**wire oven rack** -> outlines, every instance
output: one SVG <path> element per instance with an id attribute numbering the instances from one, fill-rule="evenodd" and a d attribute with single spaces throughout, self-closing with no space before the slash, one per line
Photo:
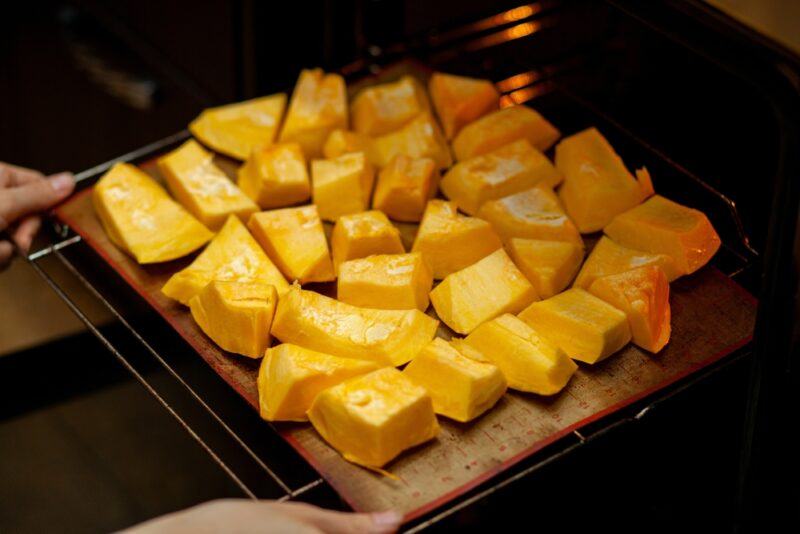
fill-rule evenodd
<path id="1" fill-rule="evenodd" d="M 345 507 L 328 484 L 233 392 L 144 302 L 67 227 L 53 222 L 43 243 L 26 260 L 126 369 L 157 399 L 248 497 L 306 501 L 341 508 Z M 724 243 L 713 263 L 728 276 L 751 288 L 758 254 L 750 243 L 734 202 L 702 178 L 688 171 L 620 122 L 571 89 L 570 77 L 580 72 L 599 55 L 613 53 L 614 39 L 601 32 L 591 35 L 579 53 L 557 55 L 553 60 L 532 63 L 526 51 L 554 45 L 547 31 L 577 7 L 546 0 L 516 7 L 486 18 L 425 35 L 383 48 L 369 47 L 366 56 L 340 69 L 351 81 L 386 70 L 408 68 L 396 60 L 414 56 L 430 67 L 490 78 L 495 81 L 505 103 L 531 103 L 567 133 L 592 124 L 599 126 L 630 165 L 646 163 L 656 178 L 656 189 L 708 212 Z M 622 426 L 634 424 L 674 397 L 751 353 L 748 344 L 722 360 L 629 407 L 589 425 L 550 446 L 451 503 L 406 526 L 409 532 L 418 532 L 508 487 Z M 153 158 L 190 137 L 183 131 L 78 174 L 79 187 L 87 187 L 117 161 L 139 162 Z M 113 315 L 115 325 L 104 325 L 87 303 L 90 299 L 99 303 Z M 583 10 L 588 3 L 576 3 Z"/>

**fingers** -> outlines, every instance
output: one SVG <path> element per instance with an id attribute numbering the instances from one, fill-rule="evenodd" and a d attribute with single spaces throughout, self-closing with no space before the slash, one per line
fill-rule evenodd
<path id="1" fill-rule="evenodd" d="M 14 250 L 13 246 L 10 242 L 6 241 L 0 241 L 0 271 L 4 270 L 10 263 L 12 259 L 14 254 Z"/>
<path id="2" fill-rule="evenodd" d="M 24 216 L 45 210 L 57 204 L 71 193 L 75 187 L 74 179 L 70 173 L 61 173 L 44 180 L 33 180 L 20 185 L 0 190 L 0 231 L 4 230 L 12 223 Z"/>
<path id="3" fill-rule="evenodd" d="M 402 520 L 402 516 L 394 511 L 389 511 L 371 514 L 363 514 L 336 512 L 301 503 L 283 503 L 281 504 L 272 504 L 276 511 L 293 517 L 300 521 L 313 526 L 328 534 L 353 534 L 357 533 L 386 534 L 396 532 Z"/>
<path id="4" fill-rule="evenodd" d="M 0 185 L 5 187 L 15 185 L 20 185 L 31 181 L 44 179 L 46 177 L 40 172 L 35 170 L 6 163 L 0 161 Z M 7 179 L 7 183 L 3 181 Z"/>
<path id="5" fill-rule="evenodd" d="M 35 215 L 31 215 L 23 218 L 12 235 L 13 240 L 22 253 L 27 254 L 30 249 L 33 239 L 40 229 L 42 221 L 41 217 Z"/>

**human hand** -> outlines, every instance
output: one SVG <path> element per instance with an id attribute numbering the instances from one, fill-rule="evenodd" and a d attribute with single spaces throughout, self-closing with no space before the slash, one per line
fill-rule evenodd
<path id="1" fill-rule="evenodd" d="M 303 503 L 280 503 L 268 501 L 253 501 L 241 499 L 228 499 L 207 502 L 197 506 L 148 521 L 125 531 L 130 534 L 182 534 L 188 532 L 199 534 L 225 532 L 231 534 L 272 534 L 277 533 L 324 534 L 388 534 L 396 531 L 402 519 L 400 515 L 393 511 L 370 514 L 345 513 L 327 510 Z"/>
<path id="2" fill-rule="evenodd" d="M 46 177 L 40 172 L 0 162 L 0 232 L 7 231 L 11 241 L 0 238 L 0 271 L 9 264 L 14 254 L 14 244 L 22 253 L 27 253 L 34 237 L 41 225 L 41 217 L 37 214 L 54 206 L 71 194 L 75 185 L 73 175 L 65 172 Z"/>

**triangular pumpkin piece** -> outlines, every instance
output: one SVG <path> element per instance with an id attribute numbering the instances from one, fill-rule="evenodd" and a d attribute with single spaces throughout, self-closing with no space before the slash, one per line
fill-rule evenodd
<path id="1" fill-rule="evenodd" d="M 549 298 L 565 289 L 578 270 L 583 259 L 584 249 L 580 244 L 562 241 L 552 241 L 518 238 L 512 238 L 507 244 L 508 253 L 516 265 L 531 283 L 540 297 L 544 299 Z"/>
<path id="2" fill-rule="evenodd" d="M 498 108 L 498 104 L 500 95 L 492 82 L 487 80 L 436 72 L 431 77 L 429 81 L 429 91 L 432 101 L 444 130 L 445 135 L 448 140 L 452 140 L 463 126 Z"/>
<path id="3" fill-rule="evenodd" d="M 603 235 L 596 244 L 584 263 L 573 284 L 574 287 L 588 289 L 594 280 L 600 277 L 623 272 L 647 265 L 657 265 L 663 270 L 669 281 L 679 278 L 680 274 L 672 258 L 664 254 L 655 254 L 625 247 Z"/>

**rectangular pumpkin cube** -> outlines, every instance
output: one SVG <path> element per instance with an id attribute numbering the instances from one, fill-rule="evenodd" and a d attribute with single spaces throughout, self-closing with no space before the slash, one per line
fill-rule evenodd
<path id="1" fill-rule="evenodd" d="M 561 181 L 562 177 L 549 160 L 540 152 L 532 147 L 526 139 L 520 139 L 485 154 L 462 160 L 445 173 L 440 185 L 442 192 L 463 211 L 470 215 L 475 215 L 483 203 L 526 190 L 538 185 L 554 187 Z"/>
<path id="2" fill-rule="evenodd" d="M 425 312 L 429 303 L 429 295 L 433 281 L 432 272 L 419 253 L 376 255 L 343 262 L 339 267 L 337 286 L 337 297 L 340 301 L 360 307 L 384 309 L 418 309 Z"/>
<path id="3" fill-rule="evenodd" d="M 435 279 L 441 279 L 474 263 L 502 246 L 500 239 L 495 233 L 489 223 L 483 220 L 458 214 L 456 207 L 453 203 L 440 200 L 430 200 L 427 205 L 412 247 L 412 252 L 420 252 L 431 267 Z"/>
<path id="4" fill-rule="evenodd" d="M 303 348 L 296 345 L 286 343 L 268 349 L 260 366 L 257 379 L 260 415 L 266 421 L 308 421 L 306 413 L 319 393 L 350 378 L 368 373 L 380 368 L 376 363 L 362 360 L 338 357 Z"/>
<path id="5" fill-rule="evenodd" d="M 331 160 L 313 160 L 311 166 L 313 203 L 317 205 L 322 220 L 335 221 L 343 215 L 361 212 L 369 208 L 374 180 L 374 169 L 363 152 L 347 153 Z"/>
<path id="6" fill-rule="evenodd" d="M 265 145 L 256 147 L 238 173 L 238 185 L 243 192 L 263 209 L 279 208 L 307 201 L 311 195 L 311 187 L 306 162 L 300 145 L 296 143 L 281 143 L 273 145 Z"/>
<path id="7" fill-rule="evenodd" d="M 430 293 L 431 302 L 440 319 L 452 329 L 461 334 L 467 334 L 482 323 L 505 313 L 517 313 L 534 301 L 538 299 L 534 288 L 514 264 L 505 251 L 501 248 L 470 266 L 449 275 Z"/>
<path id="8" fill-rule="evenodd" d="M 286 106 L 286 94 L 281 93 L 204 110 L 189 126 L 190 133 L 204 144 L 216 151 L 236 159 L 243 160 L 249 157 L 256 146 L 271 144 L 275 138 Z"/>
<path id="9" fill-rule="evenodd" d="M 604 359 L 624 347 L 631 340 L 631 333 L 625 313 L 582 289 L 573 288 L 548 299 L 533 303 L 519 314 L 519 318 L 527 323 L 542 335 L 560 347 L 570 358 L 592 364 Z"/>
<path id="10" fill-rule="evenodd" d="M 584 263 L 573 284 L 574 287 L 588 289 L 594 280 L 600 277 L 624 272 L 641 266 L 653 265 L 661 267 L 670 282 L 680 276 L 672 258 L 664 254 L 654 254 L 625 247 L 603 235 L 597 242 Z"/>
<path id="11" fill-rule="evenodd" d="M 513 315 L 506 314 L 482 324 L 463 340 L 452 342 L 464 355 L 491 362 L 501 370 L 511 389 L 543 395 L 554 395 L 563 389 L 577 369 L 577 365 L 556 345 L 546 339 L 538 332 Z"/>
<path id="12" fill-rule="evenodd" d="M 407 365 L 403 372 L 415 382 L 425 388 L 431 396 L 435 412 L 460 422 L 468 422 L 478 417 L 493 407 L 506 391 L 507 383 L 500 369 L 493 364 L 476 361 L 461 354 L 452 346 L 440 338 L 436 338 L 423 349 L 418 356 Z"/>
<path id="13" fill-rule="evenodd" d="M 294 89 L 278 141 L 299 143 L 307 159 L 321 158 L 323 146 L 330 133 L 337 128 L 348 129 L 348 112 L 346 88 L 344 79 L 338 74 L 327 74 L 319 68 L 301 71 Z"/>
<path id="14" fill-rule="evenodd" d="M 659 195 L 655 195 L 642 204 L 616 216 L 603 231 L 621 245 L 657 254 L 664 254 L 671 257 L 680 274 L 691 274 L 709 262 L 720 247 L 720 239 L 706 215 L 698 210 L 684 206 Z"/>
<path id="15" fill-rule="evenodd" d="M 375 254 L 401 254 L 405 252 L 401 240 L 399 230 L 393 226 L 386 216 L 380 211 L 374 210 L 342 216 L 338 219 L 332 231 L 331 242 L 334 268 L 338 271 L 339 266 L 342 262 L 353 259 L 362 258 Z"/>
<path id="16" fill-rule="evenodd" d="M 323 147 L 323 154 L 326 159 L 332 159 L 347 153 L 358 152 L 367 152 L 369 149 L 370 140 L 367 136 L 343 129 L 336 129 L 330 133 Z"/>
<path id="17" fill-rule="evenodd" d="M 381 468 L 405 450 L 434 438 L 440 430 L 434 411 L 431 398 L 423 387 L 419 386 L 401 372 L 392 368 L 383 368 L 368 374 L 350 379 L 323 391 L 317 396 L 308 412 L 309 420 L 322 437 L 347 460 L 356 464 L 373 468 Z"/>
<path id="18" fill-rule="evenodd" d="M 452 166 L 452 157 L 448 146 L 440 130 L 438 125 L 429 112 L 423 112 L 400 129 L 384 135 L 373 138 L 370 146 L 369 155 L 370 159 L 374 165 L 380 168 L 386 167 L 397 154 L 404 154 L 413 158 L 432 158 L 440 169 Z"/>
<path id="19" fill-rule="evenodd" d="M 620 273 L 606 276 L 596 279 L 589 288 L 589 292 L 624 312 L 628 318 L 634 343 L 643 349 L 653 353 L 659 352 L 669 341 L 671 329 L 671 313 L 669 301 L 669 283 L 663 271 L 657 266 L 651 265 Z"/>
<path id="20" fill-rule="evenodd" d="M 500 96 L 492 81 L 436 72 L 429 79 L 428 87 L 432 103 L 442 124 L 445 136 L 448 140 L 452 140 L 465 125 L 498 108 Z"/>
<path id="21" fill-rule="evenodd" d="M 407 222 L 420 222 L 427 202 L 436 195 L 440 175 L 435 162 L 429 158 L 411 158 L 403 154 L 398 154 L 379 172 L 372 205 L 374 209 L 380 210 L 393 220 Z"/>
<path id="22" fill-rule="evenodd" d="M 273 285 L 280 296 L 288 290 L 289 285 L 279 270 L 237 217 L 231 215 L 227 222 L 206 248 L 194 260 L 190 265 L 171 276 L 162 289 L 163 294 L 185 305 L 208 284 L 214 280 L 246 282 L 258 282 Z"/>
<path id="23" fill-rule="evenodd" d="M 485 115 L 464 127 L 455 138 L 453 142 L 453 151 L 457 160 L 461 161 L 490 152 L 507 144 L 520 139 L 527 139 L 531 146 L 543 152 L 550 148 L 560 136 L 560 132 L 549 122 L 537 112 L 529 107 L 522 105 L 516 105 L 492 112 Z"/>
<path id="24" fill-rule="evenodd" d="M 255 203 L 243 193 L 213 161 L 214 154 L 204 149 L 194 140 L 189 140 L 178 148 L 158 159 L 158 167 L 174 197 L 207 227 L 215 231 L 220 229 L 230 215 L 236 215 L 244 220 L 259 209 Z"/>
<path id="25" fill-rule="evenodd" d="M 557 146 L 555 160 L 556 168 L 564 175 L 564 181 L 559 191 L 559 196 L 567 212 L 581 233 L 589 233 L 601 230 L 611 221 L 614 216 L 637 205 L 653 193 L 653 186 L 649 175 L 645 169 L 638 170 L 635 177 L 628 171 L 622 160 L 605 138 L 593 127 L 563 139 Z"/>
<path id="26" fill-rule="evenodd" d="M 393 82 L 367 87 L 357 93 L 351 104 L 351 122 L 353 131 L 370 136 L 379 136 L 399 129 L 422 112 L 429 110 L 429 103 L 424 89 L 414 77 L 406 75 Z"/>
<path id="27" fill-rule="evenodd" d="M 555 193 L 550 188 L 537 186 L 499 199 L 485 202 L 478 211 L 477 216 L 489 222 L 505 243 L 514 237 L 556 241 L 566 241 L 582 244 L 582 239 L 578 230 L 563 210 Z"/>
<path id="28" fill-rule="evenodd" d="M 93 207 L 109 238 L 115 245 L 135 258 L 138 263 L 147 264 L 168 261 L 182 257 L 200 248 L 212 238 L 213 234 L 183 207 L 172 199 L 162 187 L 148 175 L 136 167 L 126 163 L 117 163 L 99 179 L 92 192 Z"/>
<path id="29" fill-rule="evenodd" d="M 271 341 L 270 330 L 278 296 L 274 286 L 257 282 L 239 282 L 214 280 L 188 302 L 192 316 L 198 325 L 208 337 L 224 350 L 253 358 L 261 358 Z"/>
<path id="30" fill-rule="evenodd" d="M 300 283 L 331 281 L 335 279 L 334 271 L 322 222 L 314 205 L 295 208 L 288 208 L 258 213 L 251 216 L 248 227 L 255 238 L 288 280 L 296 280 Z"/>
<path id="31" fill-rule="evenodd" d="M 400 366 L 408 362 L 433 338 L 438 327 L 438 321 L 416 309 L 400 310 L 369 309 L 350 305 L 322 295 L 316 292 L 303 290 L 294 285 L 280 298 L 272 328 L 272 334 L 284 343 L 293 343 L 314 350 L 342 357 L 374 361 L 382 365 Z"/>
<path id="32" fill-rule="evenodd" d="M 549 298 L 560 292 L 567 287 L 576 274 L 581 265 L 584 255 L 584 250 L 582 246 L 576 243 L 563 241 L 551 241 L 517 238 L 511 238 L 507 245 L 508 252 L 513 261 L 534 287 L 539 297 L 543 299 Z"/>

